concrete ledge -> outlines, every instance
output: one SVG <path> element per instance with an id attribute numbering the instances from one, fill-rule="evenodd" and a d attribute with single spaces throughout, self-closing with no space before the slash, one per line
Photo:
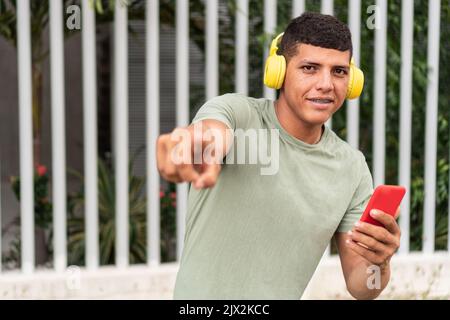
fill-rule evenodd
<path id="1" fill-rule="evenodd" d="M 413 253 L 406 255 L 395 255 L 391 261 L 391 279 L 388 285 L 378 299 L 450 299 L 450 254 L 447 252 L 440 252 L 431 255 L 427 255 L 420 253 Z M 302 298 L 303 299 L 353 299 L 346 289 L 345 281 L 343 276 L 339 258 L 336 255 L 321 261 Z"/>
<path id="2" fill-rule="evenodd" d="M 89 271 L 83 268 L 69 267 L 64 273 L 59 273 L 49 270 L 37 271 L 31 275 L 24 275 L 17 272 L 0 273 L 0 299 L 171 299 L 178 266 L 175 262 L 154 267 L 143 265 L 131 266 L 125 269 L 119 269 L 113 266 L 102 267 L 94 271 Z"/>
<path id="3" fill-rule="evenodd" d="M 131 266 L 126 269 L 119 269 L 115 267 L 102 267 L 95 271 L 89 271 L 83 268 L 69 267 L 64 273 L 57 273 L 50 270 L 39 270 L 31 275 L 24 275 L 19 272 L 7 272 L 0 274 L 0 299 L 172 299 L 172 294 L 178 268 L 177 262 L 153 267 L 142 265 Z M 392 260 L 392 267 L 391 282 L 378 299 L 450 299 L 450 256 L 447 252 L 430 255 L 424 255 L 420 253 L 394 256 Z M 333 256 L 322 260 L 301 299 L 352 299 L 346 288 L 338 256 Z"/>

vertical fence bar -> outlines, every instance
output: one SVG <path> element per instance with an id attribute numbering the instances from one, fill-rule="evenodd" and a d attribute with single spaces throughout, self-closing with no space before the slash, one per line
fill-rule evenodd
<path id="1" fill-rule="evenodd" d="M 146 14 L 146 50 L 147 54 L 146 69 L 146 83 L 147 87 L 146 91 L 147 127 L 147 168 L 147 219 L 148 223 L 147 230 L 147 261 L 149 266 L 157 266 L 160 262 L 160 200 L 159 196 L 160 182 L 156 159 L 156 142 L 160 130 L 159 123 L 160 117 L 159 110 L 160 106 L 159 65 L 159 50 L 160 46 L 159 33 L 159 0 L 147 1 Z"/>
<path id="2" fill-rule="evenodd" d="M 51 68 L 51 99 L 52 115 L 52 150 L 53 172 L 52 176 L 53 186 L 53 193 L 54 247 L 54 267 L 57 272 L 61 272 L 65 270 L 67 265 L 67 249 L 66 214 L 67 210 L 66 199 L 66 174 L 65 169 L 66 165 L 65 150 L 65 94 L 64 69 L 63 34 L 64 28 L 62 16 L 63 12 L 62 1 L 50 1 L 50 46 Z"/>
<path id="3" fill-rule="evenodd" d="M 428 253 L 434 252 L 435 244 L 435 229 L 436 177 L 437 139 L 438 95 L 439 73 L 439 50 L 440 28 L 440 0 L 429 1 L 428 14 L 428 47 L 427 51 L 428 67 L 428 80 L 426 100 L 426 126 L 425 139 L 426 143 L 425 156 L 425 189 L 424 214 L 423 252 Z"/>
<path id="4" fill-rule="evenodd" d="M 360 43 L 361 15 L 361 0 L 349 0 L 348 5 L 349 13 L 349 28 L 351 32 L 352 36 L 353 52 L 353 57 L 357 66 L 359 66 L 360 62 Z M 359 98 L 352 100 L 347 100 L 347 119 L 346 123 L 347 127 L 347 142 L 353 147 L 357 149 L 359 148 L 359 108 L 360 102 Z"/>
<path id="5" fill-rule="evenodd" d="M 348 20 L 349 28 L 352 34 L 353 56 L 355 64 L 359 66 L 360 56 L 360 43 L 361 15 L 361 0 L 348 0 Z M 359 145 L 359 99 L 354 99 L 352 100 L 347 100 L 346 116 L 347 136 L 347 142 L 354 148 L 358 149 Z"/>
<path id="6" fill-rule="evenodd" d="M 218 0 L 209 0 L 205 2 L 206 8 L 206 79 L 206 99 L 210 99 L 218 95 L 219 88 L 218 81 L 218 20 Z"/>
<path id="7" fill-rule="evenodd" d="M 374 156 L 373 167 L 374 184 L 376 186 L 384 183 L 385 177 L 385 117 L 386 113 L 385 109 L 386 99 L 386 51 L 387 47 L 386 43 L 387 33 L 387 0 L 377 0 L 376 22 L 377 26 L 375 30 L 375 67 L 374 92 L 374 143 L 373 152 Z"/>
<path id="8" fill-rule="evenodd" d="M 127 267 L 129 263 L 129 244 L 128 231 L 129 223 L 128 213 L 129 209 L 128 156 L 128 58 L 127 54 L 128 42 L 128 27 L 127 6 L 120 1 L 115 1 L 115 8 L 114 37 L 114 79 L 115 101 L 114 105 L 115 155 L 115 174 L 116 180 L 115 184 L 116 204 L 116 265 L 120 268 Z"/>
<path id="9" fill-rule="evenodd" d="M 264 64 L 269 54 L 269 47 L 276 28 L 277 22 L 276 20 L 277 16 L 277 0 L 264 0 L 264 32 L 266 37 L 268 37 L 264 48 Z M 276 90 L 264 86 L 264 97 L 268 99 L 275 100 L 276 98 Z"/>
<path id="10" fill-rule="evenodd" d="M 334 13 L 334 4 L 333 0 L 322 0 L 321 3 L 321 12 L 322 14 L 333 15 Z M 326 125 L 330 128 L 332 128 L 332 116 L 327 120 Z"/>
<path id="11" fill-rule="evenodd" d="M 322 14 L 333 15 L 334 13 L 334 1 L 332 0 L 322 0 L 321 3 L 321 12 Z"/>
<path id="12" fill-rule="evenodd" d="M 295 18 L 301 15 L 305 10 L 305 0 L 293 0 L 292 3 L 292 18 Z"/>
<path id="13" fill-rule="evenodd" d="M 98 174 L 97 159 L 98 155 L 97 146 L 97 91 L 96 66 L 95 13 L 88 0 L 83 0 L 82 5 L 82 51 L 83 85 L 83 113 L 84 129 L 83 133 L 84 149 L 85 193 L 85 218 L 86 240 L 86 268 L 93 271 L 99 267 L 99 241 L 98 226 L 99 222 L 98 211 Z"/>
<path id="14" fill-rule="evenodd" d="M 402 233 L 401 241 L 399 251 L 401 255 L 409 252 L 410 205 L 410 186 L 411 164 L 411 128 L 412 106 L 412 75 L 413 53 L 413 33 L 414 11 L 414 6 L 412 1 L 402 1 L 401 52 L 401 74 L 400 78 L 401 82 L 400 91 L 400 106 L 401 110 L 400 119 L 400 143 L 399 168 L 399 184 L 405 187 L 407 191 L 401 205 L 401 211 L 399 223 Z"/>
<path id="15" fill-rule="evenodd" d="M 187 0 L 177 0 L 176 13 L 176 79 L 176 126 L 187 126 L 189 121 L 189 47 L 189 4 Z M 185 219 L 187 208 L 187 203 L 188 183 L 181 183 L 177 185 L 177 255 L 178 261 L 181 257 L 183 247 L 185 228 Z"/>
<path id="16" fill-rule="evenodd" d="M 249 5 L 248 0 L 238 0 L 237 2 L 235 35 L 236 37 L 235 80 L 235 88 L 236 92 L 246 95 L 248 94 L 248 23 Z"/>
<path id="17" fill-rule="evenodd" d="M 28 0 L 17 0 L 17 40 L 18 62 L 18 89 L 19 111 L 20 175 L 21 182 L 20 187 L 21 248 L 21 268 L 23 273 L 28 274 L 34 271 L 35 258 L 34 241 L 34 198 L 33 167 L 33 148 L 32 117 L 32 95 L 31 52 L 30 25 L 30 9 Z"/>
<path id="18" fill-rule="evenodd" d="M 2 153 L 0 149 L 0 275 L 2 272 L 2 195 L 2 183 L 1 166 L 1 157 Z"/>

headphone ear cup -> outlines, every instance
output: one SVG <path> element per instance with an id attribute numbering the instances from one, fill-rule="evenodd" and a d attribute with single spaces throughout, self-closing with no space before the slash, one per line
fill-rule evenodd
<path id="1" fill-rule="evenodd" d="M 360 96 L 363 89 L 364 83 L 364 75 L 361 69 L 357 68 L 354 64 L 351 64 L 350 69 L 349 80 L 346 99 L 354 99 L 359 97 Z"/>
<path id="2" fill-rule="evenodd" d="M 270 55 L 266 60 L 264 78 L 264 83 L 267 87 L 275 89 L 279 89 L 282 87 L 284 80 L 286 69 L 286 61 L 284 56 L 280 55 Z"/>

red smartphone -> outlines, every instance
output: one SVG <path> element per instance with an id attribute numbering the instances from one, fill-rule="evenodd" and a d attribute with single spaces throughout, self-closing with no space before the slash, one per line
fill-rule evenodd
<path id="1" fill-rule="evenodd" d="M 405 187 L 393 185 L 379 185 L 374 191 L 364 212 L 361 217 L 360 221 L 369 223 L 378 226 L 383 226 L 381 223 L 374 219 L 370 215 L 370 211 L 373 209 L 377 209 L 383 211 L 388 214 L 395 216 L 396 211 L 402 200 L 406 191 Z"/>

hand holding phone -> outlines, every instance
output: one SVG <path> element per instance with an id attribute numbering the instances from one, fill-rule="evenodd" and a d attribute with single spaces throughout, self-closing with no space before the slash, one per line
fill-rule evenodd
<path id="1" fill-rule="evenodd" d="M 375 189 L 363 214 L 361 217 L 360 221 L 372 224 L 378 226 L 383 226 L 381 223 L 374 219 L 370 215 L 370 211 L 373 209 L 377 209 L 382 211 L 393 216 L 394 217 L 397 209 L 399 206 L 406 192 L 405 188 L 401 186 L 389 185 L 380 185 Z"/>

